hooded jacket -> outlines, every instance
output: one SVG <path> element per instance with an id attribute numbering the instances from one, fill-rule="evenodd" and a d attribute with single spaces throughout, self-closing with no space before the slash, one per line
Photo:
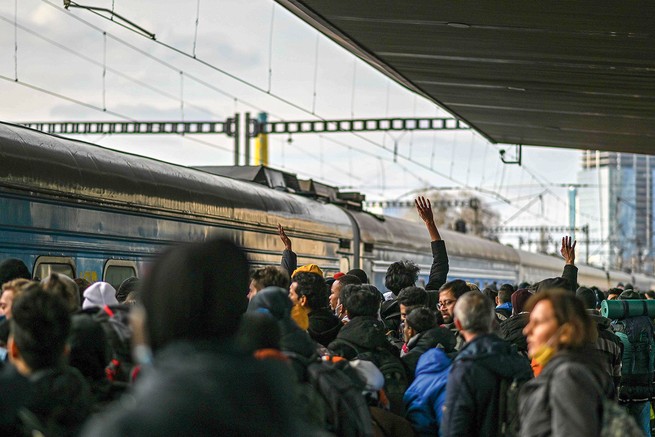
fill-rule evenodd
<path id="1" fill-rule="evenodd" d="M 455 351 L 456 339 L 450 330 L 440 327 L 436 327 L 420 333 L 411 338 L 407 343 L 408 353 L 401 357 L 408 369 L 408 373 L 410 377 L 410 381 L 414 379 L 417 364 L 421 356 L 430 349 L 440 347 L 446 354 Z"/>
<path id="2" fill-rule="evenodd" d="M 498 430 L 498 413 L 500 393 L 500 383 L 502 379 L 515 379 L 528 380 L 533 375 L 529 363 L 515 351 L 513 347 L 493 334 L 483 334 L 477 336 L 465 345 L 454 360 L 448 379 L 442 425 L 442 435 L 446 437 L 479 436 L 496 437 Z"/>
<path id="3" fill-rule="evenodd" d="M 446 395 L 446 384 L 451 361 L 443 351 L 437 348 L 433 348 L 421 355 L 416 366 L 416 377 L 405 393 L 403 400 L 406 408 L 406 417 L 411 423 L 417 436 L 437 436 L 443 413 L 442 409 Z"/>
<path id="4" fill-rule="evenodd" d="M 499 329 L 499 336 L 506 341 L 511 343 L 516 346 L 518 351 L 527 357 L 527 339 L 523 332 L 523 330 L 529 321 L 529 313 L 525 312 L 510 317 L 501 323 Z"/>
<path id="5" fill-rule="evenodd" d="M 600 415 L 602 398 L 613 396 L 613 385 L 609 377 L 599 365 L 600 355 L 591 348 L 578 351 L 563 350 L 559 352 L 547 363 L 538 377 L 526 383 L 522 389 L 519 400 L 519 412 L 521 419 L 521 437 L 542 437 L 554 435 L 562 436 L 597 437 L 600 433 L 601 419 Z"/>
<path id="6" fill-rule="evenodd" d="M 86 309 L 96 307 L 103 307 L 106 305 L 110 306 L 119 304 L 115 296 L 117 291 L 109 283 L 103 282 L 95 282 L 84 291 L 84 301 L 81 308 Z"/>
<path id="7" fill-rule="evenodd" d="M 338 317 L 328 308 L 320 308 L 322 309 L 312 310 L 309 314 L 309 325 L 308 332 L 311 338 L 318 343 L 326 347 L 336 338 L 343 325 Z"/>
<path id="8" fill-rule="evenodd" d="M 357 355 L 357 351 L 349 343 L 355 345 L 360 352 L 370 351 L 380 347 L 386 349 L 396 356 L 398 356 L 398 350 L 387 341 L 385 333 L 385 327 L 384 323 L 373 317 L 365 316 L 359 316 L 353 318 L 345 325 L 340 330 L 335 340 L 329 344 L 328 348 L 335 353 L 349 360 L 354 359 Z"/>
<path id="9" fill-rule="evenodd" d="M 597 310 L 587 310 L 590 317 L 597 327 L 598 331 L 598 337 L 593 347 L 602 353 L 601 367 L 609 374 L 618 390 L 621 378 L 622 356 L 622 345 L 621 341 L 611 328 L 611 320 L 605 317 L 601 316 Z"/>

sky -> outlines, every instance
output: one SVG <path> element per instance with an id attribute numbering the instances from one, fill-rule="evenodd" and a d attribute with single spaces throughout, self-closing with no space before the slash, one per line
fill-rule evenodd
<path id="1" fill-rule="evenodd" d="M 314 30 L 272 0 L 80 0 L 79 4 L 109 9 L 156 35 L 156 42 L 82 8 L 63 8 L 63 0 L 2 0 L 0 10 L 0 120 L 10 122 L 108 120 L 224 120 L 236 113 L 267 111 L 270 120 L 296 120 L 405 117 L 443 117 L 449 115 L 429 101 L 406 90 Z M 422 189 L 441 187 L 447 193 L 453 188 L 467 187 L 500 213 L 502 225 L 568 225 L 567 184 L 576 182 L 581 153 L 574 150 L 524 146 L 522 166 L 502 164 L 499 149 L 514 153 L 513 145 L 493 145 L 473 131 L 317 134 L 271 135 L 269 139 L 269 165 L 335 186 L 364 193 L 368 200 L 406 199 Z M 223 135 L 201 136 L 167 136 L 89 135 L 78 138 L 112 148 L 183 165 L 233 165 L 233 140 Z M 503 242 L 514 242 L 517 235 L 507 235 Z M 394 142 L 400 155 L 394 159 Z M 544 201 L 534 201 L 540 193 Z"/>

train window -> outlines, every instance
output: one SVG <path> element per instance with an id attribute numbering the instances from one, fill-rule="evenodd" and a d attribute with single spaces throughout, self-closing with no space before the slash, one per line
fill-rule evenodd
<path id="1" fill-rule="evenodd" d="M 109 283 L 116 289 L 117 289 L 124 280 L 130 277 L 137 277 L 136 263 L 132 261 L 120 260 L 108 260 L 105 265 L 103 273 L 103 281 Z"/>
<path id="2" fill-rule="evenodd" d="M 42 279 L 53 273 L 63 274 L 71 278 L 75 278 L 75 265 L 73 259 L 69 257 L 40 256 L 36 259 L 33 274 L 34 279 Z"/>

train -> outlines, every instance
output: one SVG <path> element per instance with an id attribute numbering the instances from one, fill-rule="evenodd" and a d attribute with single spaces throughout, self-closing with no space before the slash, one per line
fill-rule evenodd
<path id="1" fill-rule="evenodd" d="M 421 269 L 419 282 L 426 283 L 432 259 L 429 235 L 423 224 L 366 212 L 362 207 L 363 196 L 357 193 L 346 193 L 312 180 L 300 180 L 295 175 L 263 166 L 226 166 L 186 167 L 41 132 L 10 123 L 0 123 L 0 259 L 15 258 L 22 259 L 38 279 L 55 272 L 89 280 L 109 282 L 116 287 L 127 277 L 145 275 L 157 254 L 172 244 L 202 241 L 219 236 L 231 239 L 245 249 L 253 266 L 279 265 L 283 246 L 276 227 L 281 223 L 291 240 L 300 264 L 315 263 L 328 275 L 359 267 L 367 272 L 372 283 L 383 291 L 385 273 L 390 263 L 403 259 L 413 260 Z M 563 259 L 522 251 L 474 236 L 440 229 L 450 257 L 449 279 L 461 278 L 477 284 L 533 282 L 562 274 Z M 610 271 L 579 264 L 579 283 L 606 289 L 620 282 L 630 282 L 643 290 L 652 289 L 655 279 L 645 275 Z"/>

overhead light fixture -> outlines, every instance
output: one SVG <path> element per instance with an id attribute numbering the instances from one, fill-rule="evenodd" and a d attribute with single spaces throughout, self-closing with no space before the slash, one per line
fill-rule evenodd
<path id="1" fill-rule="evenodd" d="M 457 22 L 449 22 L 448 21 L 447 26 L 455 28 L 463 29 L 467 29 L 471 27 L 469 24 Z"/>

